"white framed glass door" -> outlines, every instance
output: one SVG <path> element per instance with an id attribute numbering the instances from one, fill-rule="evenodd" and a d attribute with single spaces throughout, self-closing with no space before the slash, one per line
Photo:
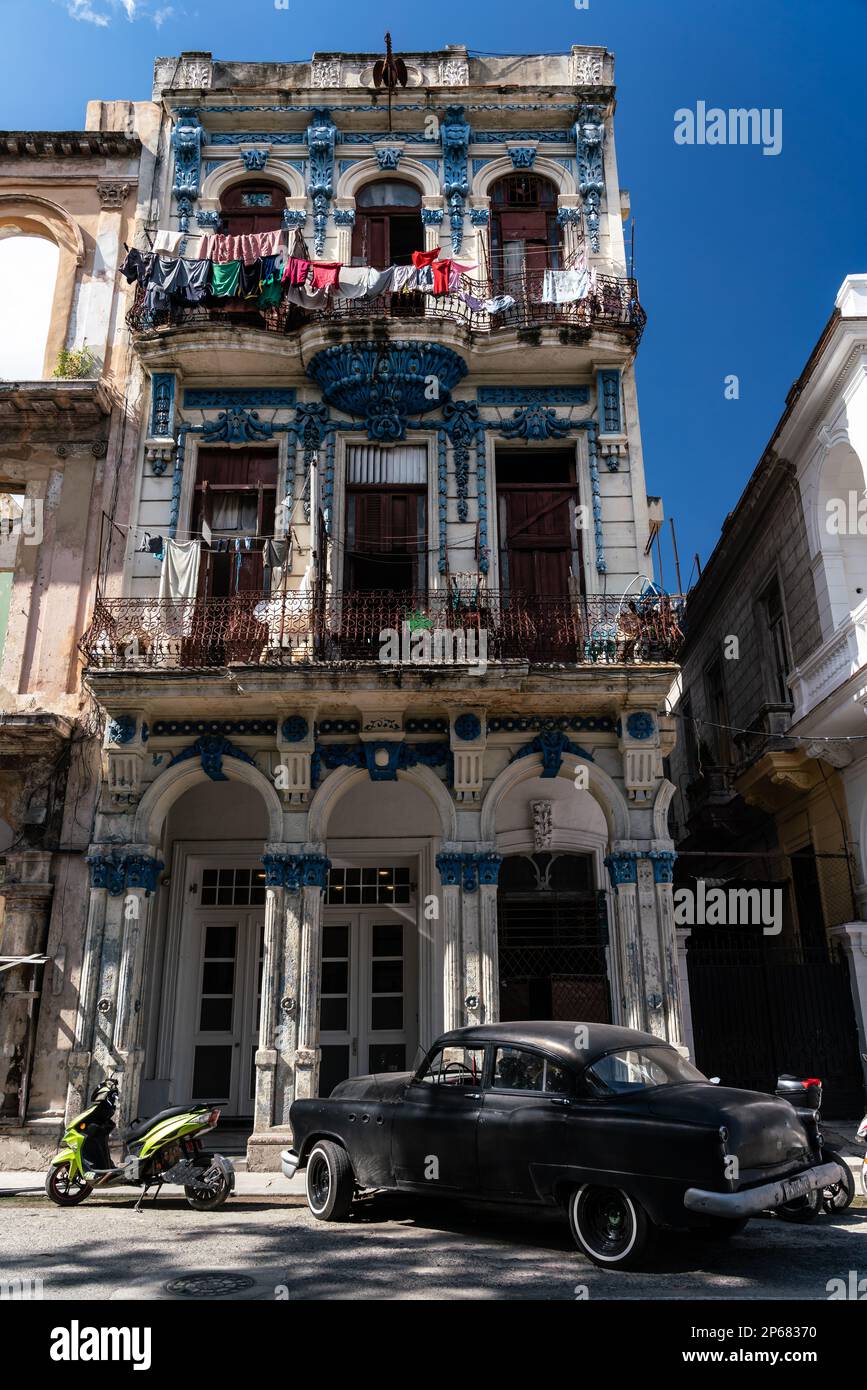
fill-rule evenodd
<path id="1" fill-rule="evenodd" d="M 194 1003 L 190 1100 L 219 1102 L 230 1116 L 252 1115 L 255 1084 L 255 1052 L 257 1047 L 264 929 L 264 915 L 261 910 L 236 913 L 224 911 L 197 911 L 195 926 L 198 967 Z"/>
<path id="2" fill-rule="evenodd" d="M 352 912 L 336 911 L 327 907 L 323 924 L 320 1011 L 320 1041 L 321 1055 L 319 1095 L 327 1096 L 339 1082 L 352 1076 L 407 1071 L 413 1064 L 417 1044 L 416 929 L 413 917 L 382 908 Z"/>

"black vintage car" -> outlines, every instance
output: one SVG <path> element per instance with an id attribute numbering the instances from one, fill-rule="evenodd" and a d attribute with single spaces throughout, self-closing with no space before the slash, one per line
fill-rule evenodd
<path id="1" fill-rule="evenodd" d="M 295 1101 L 290 1112 L 294 1146 L 280 1156 L 286 1177 L 305 1167 L 309 1210 L 321 1220 L 343 1220 L 359 1190 L 383 1189 L 512 1203 L 559 1205 L 566 1210 L 576 1244 L 599 1266 L 626 1268 L 643 1261 L 656 1228 L 689 1228 L 708 1236 L 728 1236 L 741 1230 L 750 1216 L 768 1209 L 807 1210 L 822 1188 L 840 1178 L 838 1164 L 823 1161 L 815 1127 L 785 1099 L 712 1084 L 673 1047 L 652 1035 L 607 1025 L 558 1022 L 520 1022 L 463 1028 L 441 1036 L 415 1073 L 374 1075 L 345 1081 L 327 1098 Z"/>

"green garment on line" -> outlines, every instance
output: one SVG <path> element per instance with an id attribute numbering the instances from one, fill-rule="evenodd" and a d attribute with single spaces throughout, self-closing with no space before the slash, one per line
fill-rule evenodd
<path id="1" fill-rule="evenodd" d="M 214 297 L 229 297 L 236 296 L 238 292 L 241 266 L 241 261 L 237 260 L 219 264 L 214 262 L 212 266 L 210 292 Z"/>
<path id="2" fill-rule="evenodd" d="M 275 275 L 262 282 L 258 304 L 260 308 L 278 307 L 281 301 L 283 289 L 279 276 Z"/>

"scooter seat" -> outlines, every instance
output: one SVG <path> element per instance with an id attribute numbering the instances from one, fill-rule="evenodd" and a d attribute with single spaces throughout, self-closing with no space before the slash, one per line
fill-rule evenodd
<path id="1" fill-rule="evenodd" d="M 195 1107 L 190 1104 L 167 1108 L 145 1119 L 136 1119 L 125 1132 L 124 1138 L 127 1143 L 135 1142 L 143 1137 L 157 1124 L 178 1115 L 184 1114 Z"/>

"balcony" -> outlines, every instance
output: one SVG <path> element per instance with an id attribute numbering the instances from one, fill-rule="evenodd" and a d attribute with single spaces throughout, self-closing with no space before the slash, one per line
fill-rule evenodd
<path id="1" fill-rule="evenodd" d="M 372 663 L 423 666 L 455 666 L 505 662 L 604 666 L 675 662 L 681 642 L 682 600 L 665 596 L 625 607 L 609 597 L 531 598 L 485 592 L 419 594 L 380 592 L 254 594 L 178 601 L 134 598 L 97 600 L 92 621 L 80 644 L 89 671 L 193 671 L 226 669 L 229 665 L 286 666 Z M 387 651 L 384 631 L 396 634 L 397 647 Z"/>
<path id="2" fill-rule="evenodd" d="M 523 276 L 514 281 L 465 281 L 464 292 L 435 297 L 427 293 L 389 294 L 369 299 L 339 300 L 314 311 L 287 304 L 261 311 L 242 300 L 226 299 L 149 314 L 145 307 L 145 293 L 139 288 L 126 319 L 133 336 L 199 326 L 258 329 L 279 336 L 290 335 L 309 325 L 340 326 L 374 322 L 421 323 L 445 322 L 456 327 L 469 338 L 493 336 L 511 331 L 531 336 L 546 328 L 559 328 L 562 342 L 586 339 L 597 329 L 610 329 L 625 334 L 634 347 L 638 346 L 647 318 L 639 302 L 637 280 L 599 274 L 592 294 L 575 303 L 553 304 L 540 302 L 541 285 L 534 282 L 534 277 Z M 494 295 L 511 295 L 515 305 L 497 314 L 473 307 L 468 299 L 482 302 Z"/>

